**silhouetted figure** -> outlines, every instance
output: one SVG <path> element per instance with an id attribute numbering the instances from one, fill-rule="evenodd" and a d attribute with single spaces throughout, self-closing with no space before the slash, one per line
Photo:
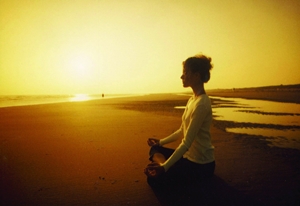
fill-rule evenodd
<path id="1" fill-rule="evenodd" d="M 214 148 L 211 143 L 210 128 L 212 121 L 212 112 L 210 99 L 206 94 L 204 87 L 204 83 L 208 82 L 210 78 L 210 71 L 212 67 L 211 58 L 202 55 L 198 55 L 190 58 L 183 62 L 183 73 L 181 77 L 184 87 L 191 87 L 194 94 L 188 101 L 182 117 L 182 124 L 180 128 L 172 134 L 162 139 L 148 138 L 148 145 L 151 146 L 149 160 L 152 162 L 143 170 L 147 177 L 147 183 L 153 188 L 158 189 L 167 187 L 177 191 L 188 193 L 188 195 L 193 193 L 187 185 L 211 178 L 213 176 L 215 168 Z M 182 142 L 175 150 L 163 147 L 166 144 L 173 142 L 182 137 L 183 136 Z"/>

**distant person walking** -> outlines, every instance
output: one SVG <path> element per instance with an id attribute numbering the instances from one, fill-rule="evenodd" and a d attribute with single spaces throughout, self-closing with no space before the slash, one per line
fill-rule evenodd
<path id="1" fill-rule="evenodd" d="M 204 87 L 204 84 L 210 80 L 210 70 L 212 69 L 211 58 L 204 55 L 199 55 L 186 59 L 183 63 L 183 73 L 181 77 L 183 83 L 183 87 L 191 87 L 194 94 L 188 101 L 182 117 L 182 123 L 179 129 L 172 134 L 162 139 L 149 138 L 147 142 L 150 147 L 150 162 L 144 170 L 144 172 L 147 176 L 147 181 L 150 186 L 154 186 L 169 185 L 179 181 L 183 182 L 206 179 L 212 177 L 215 169 L 214 148 L 211 142 L 210 128 L 212 121 L 212 112 L 210 99 L 206 94 Z M 180 145 L 174 150 L 162 146 L 175 141 L 183 136 L 183 138 Z"/>

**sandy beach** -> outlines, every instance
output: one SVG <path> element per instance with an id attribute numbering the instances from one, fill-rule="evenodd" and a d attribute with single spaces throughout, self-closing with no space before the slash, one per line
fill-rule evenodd
<path id="1" fill-rule="evenodd" d="M 193 194 L 175 193 L 168 196 L 155 193 L 148 185 L 143 170 L 148 162 L 148 152 L 149 148 L 146 142 L 147 138 L 152 137 L 162 138 L 176 130 L 180 126 L 182 110 L 173 108 L 185 104 L 189 96 L 169 94 L 152 95 L 112 99 L 105 99 L 82 102 L 62 103 L 4 108 L 0 108 L 0 139 L 1 205 L 299 205 L 300 197 L 300 150 L 271 147 L 262 138 L 253 138 L 248 135 L 239 135 L 228 133 L 218 127 L 215 120 L 211 130 L 213 142 L 215 147 L 216 167 L 215 176 L 208 186 L 201 187 Z M 174 148 L 178 142 L 168 145 Z"/>

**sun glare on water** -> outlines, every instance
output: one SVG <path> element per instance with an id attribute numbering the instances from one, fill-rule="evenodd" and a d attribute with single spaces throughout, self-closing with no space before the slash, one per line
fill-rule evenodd
<path id="1" fill-rule="evenodd" d="M 72 102 L 81 101 L 87 101 L 91 99 L 89 95 L 87 94 L 77 94 L 69 100 Z"/>

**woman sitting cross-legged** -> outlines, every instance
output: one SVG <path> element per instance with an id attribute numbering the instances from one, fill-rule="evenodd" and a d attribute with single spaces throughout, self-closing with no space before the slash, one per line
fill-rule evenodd
<path id="1" fill-rule="evenodd" d="M 172 134 L 160 140 L 153 138 L 148 138 L 148 145 L 151 146 L 150 153 L 150 158 L 151 162 L 144 170 L 144 172 L 147 176 L 147 181 L 151 186 L 170 185 L 170 184 L 207 179 L 213 176 L 215 168 L 214 149 L 211 142 L 210 128 L 212 121 L 212 112 L 210 99 L 206 94 L 204 87 L 204 83 L 208 82 L 210 78 L 210 71 L 212 67 L 211 58 L 207 57 L 204 55 L 199 55 L 189 58 L 183 62 L 183 73 L 181 77 L 184 87 L 191 87 L 194 94 L 188 101 L 182 117 L 182 123 L 179 129 Z M 183 138 L 180 145 L 174 150 L 162 146 L 175 141 L 183 136 Z"/>

